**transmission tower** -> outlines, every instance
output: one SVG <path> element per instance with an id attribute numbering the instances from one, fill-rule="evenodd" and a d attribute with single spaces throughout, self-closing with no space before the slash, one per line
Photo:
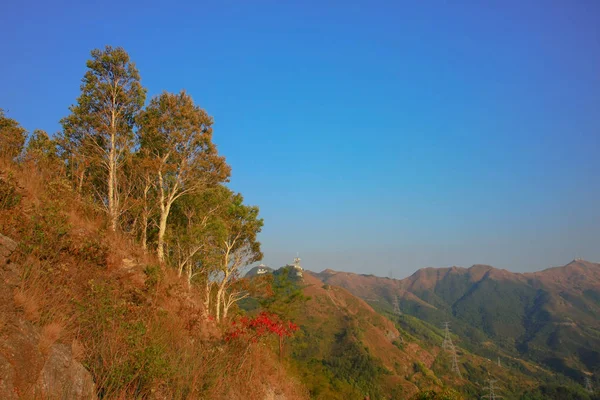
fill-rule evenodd
<path id="1" fill-rule="evenodd" d="M 450 334 L 449 322 L 444 322 L 444 340 L 442 346 L 442 348 L 450 352 L 452 359 L 452 371 L 462 379 L 462 375 L 459 368 L 458 362 L 458 358 L 457 354 L 456 349 L 452 341 Z"/>
<path id="2" fill-rule="evenodd" d="M 585 381 L 585 388 L 589 393 L 593 393 L 593 389 L 591 379 L 587 376 L 586 375 L 584 379 Z"/>
<path id="3" fill-rule="evenodd" d="M 401 315 L 402 314 L 400 310 L 398 297 L 399 296 L 395 295 L 393 297 L 393 310 L 394 314 L 399 315 Z"/>
<path id="4" fill-rule="evenodd" d="M 498 395 L 494 392 L 499 388 L 495 386 L 496 380 L 489 378 L 488 381 L 488 385 L 486 389 L 488 390 L 488 394 L 481 397 L 483 398 L 493 400 L 500 399 L 503 397 Z"/>
<path id="5" fill-rule="evenodd" d="M 446 350 L 450 350 L 454 348 L 454 347 L 450 334 L 450 327 L 449 329 L 450 322 L 444 322 L 444 338 L 442 346 L 442 348 Z"/>
<path id="6" fill-rule="evenodd" d="M 459 368 L 457 354 L 455 348 L 453 347 L 451 351 L 452 357 L 452 371 L 460 378 L 462 378 L 462 375 Z"/>

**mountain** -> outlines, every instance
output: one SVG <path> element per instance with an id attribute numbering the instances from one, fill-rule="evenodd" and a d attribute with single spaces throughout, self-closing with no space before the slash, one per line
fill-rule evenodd
<path id="1" fill-rule="evenodd" d="M 460 345 L 485 357 L 517 357 L 534 362 L 581 383 L 588 374 L 600 372 L 600 264 L 575 259 L 567 265 L 532 273 L 515 273 L 485 265 L 475 265 L 469 268 L 427 268 L 419 270 L 409 277 L 399 280 L 327 270 L 315 275 L 325 283 L 341 286 L 372 304 L 381 311 L 392 312 L 395 296 L 401 311 L 438 327 L 445 321 L 450 321 L 454 332 L 462 338 Z"/>
<path id="2" fill-rule="evenodd" d="M 299 332 L 285 344 L 286 357 L 313 399 L 362 399 L 368 396 L 372 398 L 406 399 L 420 392 L 431 390 L 441 391 L 451 388 L 466 399 L 483 395 L 482 388 L 488 375 L 492 374 L 507 383 L 503 388 L 504 398 L 520 398 L 519 394 L 529 389 L 537 387 L 542 380 L 550 378 L 548 372 L 523 361 L 514 362 L 519 368 L 504 368 L 486 358 L 472 353 L 466 349 L 458 349 L 458 361 L 462 376 L 458 377 L 452 369 L 451 354 L 440 347 L 443 332 L 416 318 L 407 316 L 402 321 L 392 315 L 385 316 L 378 312 L 366 301 L 352 294 L 349 290 L 323 282 L 318 276 L 307 273 L 300 279 L 292 272 L 287 275 L 304 297 L 304 301 L 285 310 L 300 327 Z M 273 279 L 281 279 L 290 269 L 282 268 L 272 273 Z M 252 302 L 248 302 L 246 311 L 252 313 Z M 413 329 L 404 329 L 408 323 Z M 289 289 L 288 282 L 281 286 Z"/>

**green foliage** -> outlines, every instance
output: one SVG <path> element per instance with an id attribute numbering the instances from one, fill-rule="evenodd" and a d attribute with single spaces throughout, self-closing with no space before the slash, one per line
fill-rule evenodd
<path id="1" fill-rule="evenodd" d="M 29 138 L 25 154 L 25 159 L 36 163 L 38 166 L 47 168 L 58 162 L 58 149 L 55 141 L 51 139 L 45 131 L 36 129 Z"/>
<path id="2" fill-rule="evenodd" d="M 600 395 L 585 392 L 581 387 L 554 384 L 543 385 L 533 390 L 530 390 L 522 394 L 519 398 L 519 400 L 600 400 Z"/>
<path id="3" fill-rule="evenodd" d="M 20 125 L 16 120 L 9 118 L 5 115 L 4 110 L 0 108 L 0 156 L 9 160 L 12 160 L 21 154 L 26 138 L 26 130 L 20 126 Z"/>
<path id="4" fill-rule="evenodd" d="M 163 277 L 163 271 L 160 266 L 161 265 L 155 264 L 150 264 L 145 267 L 144 272 L 146 276 L 145 284 L 148 289 L 154 288 Z"/>
<path id="5" fill-rule="evenodd" d="M 362 344 L 359 329 L 348 319 L 340 328 L 333 320 L 320 328 L 301 326 L 301 332 L 291 342 L 291 350 L 294 366 L 302 378 L 302 382 L 308 387 L 312 398 L 319 399 L 334 399 L 363 398 L 367 396 L 376 399 L 381 398 L 384 394 L 382 387 L 382 377 L 390 373 L 383 366 L 380 361 L 372 356 Z"/>
<path id="6" fill-rule="evenodd" d="M 100 204 L 105 203 L 110 220 L 111 230 L 116 230 L 123 206 L 120 194 L 124 189 L 119 183 L 119 177 L 123 172 L 123 166 L 130 157 L 130 152 L 133 147 L 133 129 L 136 117 L 143 106 L 147 92 L 141 85 L 138 71 L 124 48 L 107 46 L 103 50 L 97 49 L 92 50 L 90 59 L 87 63 L 87 70 L 82 80 L 81 93 L 77 100 L 77 104 L 70 107 L 71 114 L 61 120 L 63 131 L 58 141 L 71 178 L 81 190 L 87 171 L 91 180 L 89 193 L 96 197 Z"/>
<path id="7" fill-rule="evenodd" d="M 22 196 L 18 193 L 17 188 L 17 183 L 13 173 L 9 172 L 7 173 L 0 174 L 0 210 L 9 210 L 16 206 L 20 203 Z"/>
<path id="8" fill-rule="evenodd" d="M 82 259 L 96 265 L 101 266 L 105 266 L 109 250 L 108 246 L 105 244 L 101 235 L 93 237 L 86 237 L 81 240 L 81 246 L 79 250 L 80 256 Z"/>
<path id="9" fill-rule="evenodd" d="M 54 199 L 48 199 L 34 208 L 29 222 L 30 226 L 25 227 L 21 227 L 24 231 L 24 238 L 20 244 L 25 254 L 34 254 L 41 259 L 47 259 L 51 260 L 60 258 L 62 252 L 67 251 L 71 246 L 71 238 L 69 234 L 70 228 L 68 217 L 64 211 L 65 209 L 63 201 Z"/>
<path id="10" fill-rule="evenodd" d="M 436 391 L 432 390 L 420 392 L 413 396 L 410 400 L 463 400 L 464 398 L 461 394 L 454 390 L 449 388 L 440 391 Z"/>
<path id="11" fill-rule="evenodd" d="M 260 299 L 259 303 L 262 308 L 276 314 L 285 319 L 294 319 L 298 313 L 309 299 L 308 297 L 303 294 L 302 286 L 291 267 L 284 267 L 272 273 L 271 291 L 271 295 L 265 297 Z"/>

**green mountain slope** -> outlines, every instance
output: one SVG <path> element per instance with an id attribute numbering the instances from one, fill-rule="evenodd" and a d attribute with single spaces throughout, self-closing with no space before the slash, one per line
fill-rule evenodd
<path id="1" fill-rule="evenodd" d="M 345 287 L 354 294 L 367 300 L 382 312 L 392 312 L 395 296 L 404 315 L 414 316 L 434 327 L 440 327 L 443 321 L 451 321 L 452 330 L 460 337 L 460 346 L 482 356 L 492 359 L 500 358 L 506 362 L 515 359 L 524 359 L 572 379 L 578 383 L 584 383 L 584 376 L 597 376 L 600 370 L 600 264 L 577 260 L 565 266 L 534 273 L 519 274 L 482 265 L 477 265 L 467 269 L 454 267 L 437 269 L 429 268 L 420 270 L 406 279 L 398 280 L 346 273 L 328 270 L 316 275 L 325 282 Z"/>

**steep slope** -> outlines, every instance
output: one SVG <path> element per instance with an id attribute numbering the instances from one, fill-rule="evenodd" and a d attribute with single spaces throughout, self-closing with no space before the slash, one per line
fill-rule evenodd
<path id="1" fill-rule="evenodd" d="M 376 313 L 367 303 L 341 288 L 324 284 L 310 274 L 306 274 L 303 281 L 305 295 L 310 297 L 299 320 L 305 336 L 297 340 L 291 348 L 296 358 L 310 365 L 319 360 L 319 364 L 324 365 L 324 375 L 330 374 L 349 385 L 357 385 L 363 393 L 355 393 L 347 388 L 333 386 L 336 394 L 326 391 L 319 393 L 317 387 L 313 392 L 317 398 L 330 398 L 334 395 L 338 398 L 344 398 L 343 392 L 347 390 L 350 395 L 369 395 L 378 397 L 384 394 L 395 393 L 410 396 L 420 389 L 410 378 L 414 373 L 413 366 L 417 361 L 429 367 L 433 364 L 435 356 L 414 343 L 401 347 L 399 332 L 391 321 Z M 436 385 L 433 380 L 429 385 Z"/>
<path id="2" fill-rule="evenodd" d="M 439 345 L 442 339 L 440 330 L 422 323 L 418 330 L 404 329 L 409 326 L 414 327 L 420 322 L 416 318 L 406 317 L 401 319 L 389 314 L 385 317 L 376 311 L 365 301 L 353 295 L 348 290 L 322 282 L 316 275 L 306 272 L 302 284 L 304 295 L 310 297 L 296 318 L 301 327 L 301 333 L 289 343 L 289 355 L 302 380 L 308 386 L 312 398 L 327 399 L 362 398 L 367 395 L 373 398 L 407 399 L 418 391 L 450 387 L 456 389 L 468 399 L 483 394 L 481 388 L 490 373 L 506 382 L 504 389 L 505 398 L 517 398 L 516 394 L 538 385 L 539 376 L 547 376 L 546 372 L 519 360 L 513 362 L 520 368 L 502 368 L 488 359 L 477 356 L 464 349 L 458 348 L 459 366 L 463 376 L 458 378 L 452 369 L 450 353 L 441 349 Z M 412 318 L 408 324 L 405 318 Z"/>
<path id="3" fill-rule="evenodd" d="M 308 398 L 306 390 L 289 372 L 272 351 L 261 343 L 232 344 L 225 340 L 221 327 L 203 315 L 202 294 L 193 286 L 189 287 L 172 268 L 162 266 L 126 235 L 109 232 L 105 215 L 73 192 L 69 184 L 59 177 L 42 177 L 34 171 L 23 171 L 13 166 L 0 170 L 0 398 L 5 399 L 181 399 L 264 399 L 299 400 Z M 263 376 L 260 382 L 253 381 L 250 376 Z"/>
<path id="4" fill-rule="evenodd" d="M 585 374 L 600 371 L 600 264 L 576 260 L 563 267 L 551 268 L 540 272 L 520 274 L 483 265 L 476 265 L 470 268 L 428 268 L 420 270 L 404 280 L 397 280 L 345 273 L 336 273 L 330 270 L 317 274 L 324 282 L 341 286 L 376 305 L 380 310 L 391 311 L 393 302 L 396 295 L 402 312 L 419 318 L 435 326 L 440 326 L 443 321 L 452 321 L 453 330 L 463 338 L 464 347 L 490 358 L 503 354 L 513 357 L 525 357 L 581 382 Z"/>

